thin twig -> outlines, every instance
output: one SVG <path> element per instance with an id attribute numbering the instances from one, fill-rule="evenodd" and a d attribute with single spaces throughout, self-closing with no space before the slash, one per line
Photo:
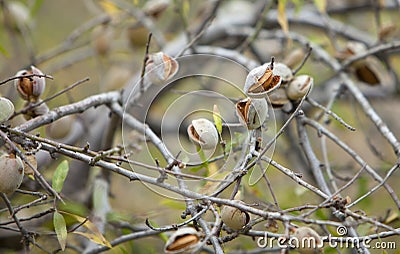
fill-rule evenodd
<path id="1" fill-rule="evenodd" d="M 141 71 L 140 82 L 140 92 L 143 93 L 145 92 L 144 81 L 144 77 L 146 73 L 146 66 L 148 59 L 149 49 L 152 36 L 152 33 L 150 33 L 149 32 L 147 41 L 146 45 L 145 52 L 143 59 L 143 62 Z"/>
<path id="2" fill-rule="evenodd" d="M 30 109 L 40 106 L 40 105 L 49 101 L 69 91 L 83 83 L 89 81 L 90 79 L 91 78 L 87 77 L 83 79 L 78 81 L 71 85 L 63 89 L 51 96 L 33 104 L 31 104 L 25 107 L 19 111 L 14 113 L 10 118 L 12 118 L 20 114 L 24 114 L 28 112 Z"/>
<path id="3" fill-rule="evenodd" d="M 206 207 L 203 209 L 194 216 L 187 220 L 183 222 L 178 224 L 174 224 L 170 226 L 159 227 L 155 227 L 152 225 L 151 224 L 148 218 L 146 218 L 145 223 L 149 228 L 153 230 L 162 232 L 172 230 L 177 230 L 178 228 L 186 225 L 193 221 L 197 220 L 198 218 L 208 210 L 208 207 Z"/>
<path id="4" fill-rule="evenodd" d="M 10 77 L 2 81 L 0 81 L 0 86 L 5 84 L 10 81 L 17 79 L 27 78 L 36 77 L 42 77 L 47 78 L 52 80 L 55 79 L 51 76 L 46 74 L 25 74 L 27 75 L 22 75 Z"/>
<path id="5" fill-rule="evenodd" d="M 356 129 L 348 124 L 340 117 L 337 114 L 330 110 L 325 107 L 317 102 L 313 99 L 309 97 L 308 96 L 307 100 L 311 105 L 318 108 L 322 110 L 327 114 L 331 116 L 336 120 L 339 122 L 348 129 L 352 131 L 355 131 Z"/>

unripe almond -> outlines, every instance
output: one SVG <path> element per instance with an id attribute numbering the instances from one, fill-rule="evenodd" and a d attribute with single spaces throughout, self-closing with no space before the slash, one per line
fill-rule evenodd
<path id="1" fill-rule="evenodd" d="M 289 99 L 294 100 L 294 101 L 299 100 L 305 96 L 311 88 L 313 85 L 313 79 L 311 76 L 307 75 L 300 75 L 298 76 L 297 76 L 290 82 L 286 88 L 287 95 Z"/>
<path id="2" fill-rule="evenodd" d="M 293 237 L 297 239 L 297 241 L 296 242 L 300 245 L 295 249 L 301 254 L 310 254 L 321 253 L 322 251 L 322 240 L 318 233 L 312 229 L 308 227 L 300 227 L 295 230 Z"/>
<path id="3" fill-rule="evenodd" d="M 234 229 L 235 230 L 239 230 L 249 223 L 250 219 L 250 217 L 248 213 L 240 210 L 238 208 L 225 205 L 222 209 L 221 212 L 221 218 L 224 223 L 230 228 Z M 235 202 L 243 203 L 245 203 L 239 200 L 235 200 Z"/>
<path id="4" fill-rule="evenodd" d="M 6 194 L 14 192 L 21 184 L 23 179 L 24 173 L 24 165 L 22 161 L 19 157 L 12 154 L 8 155 L 4 155 L 0 156 L 0 192 L 6 193 Z"/>
<path id="5" fill-rule="evenodd" d="M 71 129 L 72 126 L 76 118 L 72 115 L 68 115 L 57 120 L 46 126 L 46 133 L 48 137 L 55 139 L 61 139 L 65 137 L 70 133 Z"/>
<path id="6" fill-rule="evenodd" d="M 6 98 L 2 97 L 0 97 L 0 124 L 8 120 L 14 112 L 14 106 L 12 102 Z"/>

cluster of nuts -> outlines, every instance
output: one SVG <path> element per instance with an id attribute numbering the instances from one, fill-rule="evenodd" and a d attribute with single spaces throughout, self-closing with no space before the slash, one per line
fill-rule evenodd
<path id="1" fill-rule="evenodd" d="M 272 61 L 251 70 L 246 79 L 244 87 L 244 92 L 249 97 L 236 103 L 236 112 L 239 117 L 240 122 L 246 125 L 250 129 L 254 129 L 259 128 L 268 117 L 268 109 L 266 100 L 266 97 L 274 108 L 279 108 L 291 101 L 297 101 L 303 98 L 309 91 L 313 85 L 313 78 L 307 75 L 301 75 L 294 77 L 291 69 L 283 63 L 274 63 L 274 58 Z"/>
<path id="2" fill-rule="evenodd" d="M 31 66 L 31 70 L 22 70 L 17 72 L 15 76 L 36 75 L 40 75 L 38 76 L 20 77 L 14 81 L 17 90 L 21 98 L 25 100 L 26 102 L 24 106 L 30 108 L 24 116 L 27 120 L 48 113 L 49 109 L 46 103 L 42 103 L 35 107 L 29 107 L 32 105 L 42 102 L 40 98 L 44 91 L 46 86 L 46 83 L 43 72 L 34 66 Z"/>
<path id="3" fill-rule="evenodd" d="M 250 130 L 260 128 L 269 116 L 268 113 L 268 106 L 266 97 L 273 107 L 278 108 L 291 101 L 297 101 L 303 98 L 309 91 L 313 85 L 313 78 L 308 75 L 293 76 L 291 69 L 283 63 L 274 63 L 274 58 L 272 61 L 251 70 L 247 76 L 244 87 L 244 92 L 248 97 L 237 102 L 235 106 L 237 115 L 240 122 Z M 214 124 L 206 119 L 201 119 L 193 120 L 187 131 L 189 137 L 194 143 L 199 145 L 204 149 L 210 149 L 215 147 L 218 142 L 218 134 Z M 172 69 L 170 68 L 164 68 L 155 71 L 152 77 L 158 80 L 166 80 L 168 75 Z M 158 58 L 161 63 L 162 55 L 161 51 L 158 56 L 152 56 L 151 62 L 155 64 Z"/>
<path id="4" fill-rule="evenodd" d="M 309 91 L 313 85 L 313 78 L 308 75 L 300 75 L 294 77 L 291 69 L 283 63 L 275 63 L 272 59 L 271 63 L 267 63 L 252 70 L 247 77 L 244 89 L 246 94 L 251 98 L 268 98 L 271 104 L 274 108 L 278 108 L 292 101 L 297 101 L 304 97 Z"/>

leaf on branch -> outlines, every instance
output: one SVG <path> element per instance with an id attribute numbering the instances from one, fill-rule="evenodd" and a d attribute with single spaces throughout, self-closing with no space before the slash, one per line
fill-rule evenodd
<path id="1" fill-rule="evenodd" d="M 44 1 L 45 0 L 36 0 L 30 8 L 30 16 L 32 17 L 36 16 L 36 15 L 38 12 Z"/>
<path id="2" fill-rule="evenodd" d="M 116 16 L 120 11 L 120 10 L 112 1 L 106 0 L 101 0 L 99 4 L 105 12 L 111 16 Z"/>
<path id="3" fill-rule="evenodd" d="M 162 200 L 161 203 L 164 206 L 166 206 L 176 210 L 185 210 L 186 208 L 186 207 L 185 203 L 170 199 L 164 199 L 166 200 Z"/>
<path id="4" fill-rule="evenodd" d="M 10 57 L 10 55 L 6 49 L 1 45 L 0 46 L 0 54 L 1 52 L 4 56 L 9 57 Z"/>
<path id="5" fill-rule="evenodd" d="M 109 248 L 112 248 L 111 244 L 105 239 L 103 235 L 102 234 L 100 238 L 99 235 L 94 233 L 87 233 L 81 232 L 75 231 L 77 232 L 72 232 L 74 233 L 82 236 L 97 244 L 101 245 L 106 246 Z"/>
<path id="6" fill-rule="evenodd" d="M 327 6 L 326 0 L 314 0 L 314 4 L 317 8 L 319 12 L 324 13 L 326 13 L 326 4 Z"/>
<path id="7" fill-rule="evenodd" d="M 182 13 L 183 17 L 188 18 L 189 16 L 190 6 L 190 2 L 186 0 L 183 0 L 182 3 Z"/>
<path id="8" fill-rule="evenodd" d="M 84 226 L 88 231 L 89 232 L 82 232 L 74 231 L 73 233 L 84 236 L 85 237 L 95 243 L 112 248 L 111 244 L 107 241 L 96 225 L 93 223 L 88 219 L 77 215 L 62 211 L 59 212 L 66 215 L 67 215 L 73 218 Z"/>
<path id="9" fill-rule="evenodd" d="M 53 215 L 53 221 L 54 227 L 57 237 L 59 243 L 62 250 L 63 252 L 65 249 L 67 238 L 67 232 L 65 220 L 63 216 L 63 215 L 56 211 L 55 211 Z"/>
<path id="10" fill-rule="evenodd" d="M 218 106 L 215 104 L 214 103 L 213 112 L 213 119 L 216 126 L 218 132 L 221 137 L 222 134 L 222 120 Z"/>
<path id="11" fill-rule="evenodd" d="M 69 169 L 69 165 L 67 160 L 64 160 L 58 165 L 54 173 L 52 180 L 52 185 L 53 189 L 59 193 L 62 190 L 64 182 L 67 176 Z"/>
<path id="12" fill-rule="evenodd" d="M 289 26 L 288 21 L 286 15 L 286 0 L 282 0 L 278 1 L 278 15 L 277 20 L 278 22 L 285 34 L 288 34 L 289 30 Z"/>

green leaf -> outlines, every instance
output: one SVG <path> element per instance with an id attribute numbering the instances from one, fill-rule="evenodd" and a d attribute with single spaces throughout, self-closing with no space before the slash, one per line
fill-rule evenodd
<path id="1" fill-rule="evenodd" d="M 325 13 L 326 11 L 326 4 L 327 6 L 326 0 L 314 0 L 314 3 L 317 8 L 321 13 Z"/>
<path id="2" fill-rule="evenodd" d="M 173 209 L 178 210 L 185 210 L 186 208 L 186 206 L 184 202 L 182 202 L 170 199 L 166 199 L 161 201 L 161 205 L 166 206 Z M 151 224 L 154 225 L 156 224 Z"/>
<path id="3" fill-rule="evenodd" d="M 55 211 L 53 215 L 53 221 L 54 227 L 57 237 L 59 243 L 62 250 L 63 252 L 65 249 L 67 238 L 67 233 L 66 224 L 63 215 L 56 211 Z"/>
<path id="4" fill-rule="evenodd" d="M 185 18 L 188 18 L 190 9 L 190 4 L 188 0 L 183 0 L 182 3 L 182 13 Z"/>
<path id="5" fill-rule="evenodd" d="M 30 9 L 30 16 L 33 17 L 35 16 L 42 5 L 44 1 L 45 0 L 35 0 L 33 4 Z"/>
<path id="6" fill-rule="evenodd" d="M 218 132 L 221 137 L 222 131 L 222 120 L 218 106 L 215 104 L 214 103 L 213 112 L 213 116 L 214 122 L 216 126 Z"/>
<path id="7" fill-rule="evenodd" d="M 281 0 L 279 1 L 278 2 L 278 15 L 277 20 L 278 22 L 285 34 L 288 34 L 289 30 L 289 24 L 286 15 L 286 0 Z"/>
<path id="8" fill-rule="evenodd" d="M 4 56 L 9 57 L 10 56 L 7 50 L 1 45 L 0 46 L 0 54 L 1 52 Z"/>
<path id="9" fill-rule="evenodd" d="M 57 191 L 57 192 L 61 192 L 63 185 L 68 173 L 69 169 L 68 161 L 66 160 L 64 160 L 58 165 L 53 176 L 52 181 L 52 185 L 53 189 Z"/>

